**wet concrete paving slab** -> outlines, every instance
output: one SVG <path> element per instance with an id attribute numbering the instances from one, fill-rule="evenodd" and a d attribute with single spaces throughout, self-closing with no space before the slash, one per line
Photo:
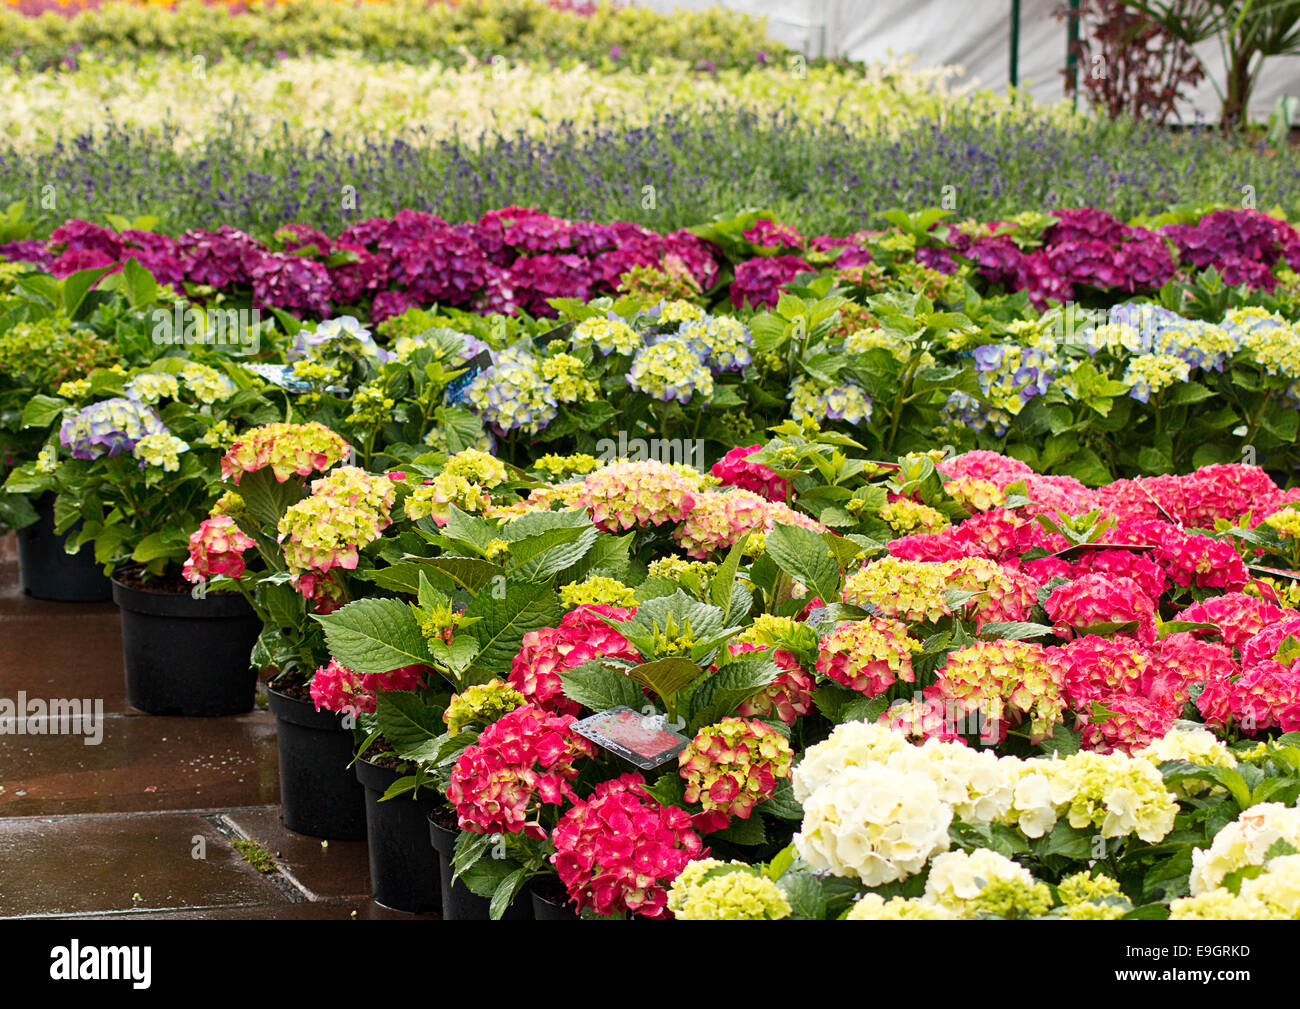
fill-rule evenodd
<path id="1" fill-rule="evenodd" d="M 125 698 L 119 610 L 113 603 L 61 603 L 37 600 L 23 594 L 18 586 L 17 564 L 0 562 L 0 696 L 13 697 L 22 690 L 31 698 L 99 698 L 106 713 L 129 713 Z"/>
<path id="2" fill-rule="evenodd" d="M 118 610 L 112 603 L 74 604 L 36 600 L 21 594 L 11 535 L 0 537 L 0 720 L 5 700 L 16 706 L 20 693 L 46 707 L 27 705 L 23 717 L 0 725 L 0 916 L 130 919 L 416 920 L 439 917 L 391 911 L 370 900 L 367 847 L 364 843 L 330 842 L 295 834 L 280 824 L 275 719 L 264 711 L 213 719 L 155 717 L 132 711 L 125 703 Z M 244 860 L 231 842 L 238 837 L 259 841 L 276 860 L 276 872 L 264 876 Z M 91 700 L 84 712 L 50 705 L 50 701 Z"/>
<path id="3" fill-rule="evenodd" d="M 172 810 L 279 803 L 274 718 L 264 711 L 245 715 L 212 719 L 127 715 L 107 716 L 103 722 L 103 738 L 97 745 L 86 745 L 88 736 L 77 734 L 41 735 L 0 735 L 0 817 L 64 814 Z"/>
<path id="4" fill-rule="evenodd" d="M 165 814 L 12 818 L 0 821 L 0 915 L 45 915 L 290 903 L 277 887 L 242 859 L 211 818 L 191 813 Z"/>
<path id="5" fill-rule="evenodd" d="M 369 896 L 370 891 L 368 848 L 364 842 L 331 841 L 323 844 L 321 840 L 287 830 L 281 821 L 279 806 L 262 809 L 229 812 L 225 818 L 240 835 L 261 842 L 275 858 L 283 875 L 299 889 L 307 900 L 317 901 L 341 897 Z"/>
<path id="6" fill-rule="evenodd" d="M 144 913 L 114 913 L 80 916 L 92 920 L 232 920 L 428 920 L 439 920 L 440 916 L 432 913 L 415 914 L 388 909 L 367 898 L 363 900 L 339 900 L 272 905 L 218 908 L 196 908 L 170 912 Z"/>

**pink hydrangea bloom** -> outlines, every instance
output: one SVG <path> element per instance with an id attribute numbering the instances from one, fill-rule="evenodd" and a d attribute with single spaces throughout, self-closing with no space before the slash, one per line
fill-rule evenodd
<path id="1" fill-rule="evenodd" d="M 916 682 L 910 656 L 920 650 L 921 644 L 909 638 L 905 624 L 883 617 L 841 623 L 821 641 L 816 667 L 819 673 L 870 698 L 882 693 L 898 681 Z"/>
<path id="2" fill-rule="evenodd" d="M 561 819 L 551 835 L 556 851 L 550 858 L 577 909 L 589 908 L 602 915 L 625 913 L 653 919 L 667 919 L 667 890 L 688 862 L 707 854 L 699 837 L 691 828 L 690 816 L 679 807 L 661 805 L 646 793 L 641 775 L 629 774 L 599 783 L 590 799 L 577 802 Z"/>
<path id="3" fill-rule="evenodd" d="M 931 739 L 968 745 L 965 739 L 958 731 L 957 703 L 947 700 L 932 689 L 930 696 L 917 699 L 895 701 L 876 721 L 906 735 L 914 742 L 919 743 Z"/>
<path id="4" fill-rule="evenodd" d="M 627 620 L 636 610 L 594 604 L 577 607 L 563 617 L 559 627 L 529 631 L 524 635 L 520 651 L 513 660 L 508 682 L 536 705 L 558 713 L 576 715 L 581 706 L 563 695 L 560 672 L 579 666 L 595 658 L 610 657 L 639 661 L 640 655 L 625 639 L 601 619 L 601 615 L 617 620 Z"/>
<path id="5" fill-rule="evenodd" d="M 693 506 L 682 524 L 674 533 L 674 538 L 689 556 L 704 559 L 717 552 L 729 549 L 747 533 L 764 529 L 767 524 L 769 505 L 765 497 L 743 490 L 730 490 L 725 492 L 705 491 L 695 497 Z"/>
<path id="6" fill-rule="evenodd" d="M 385 673 L 360 674 L 332 659 L 327 665 L 318 669 L 311 679 L 310 694 L 317 710 L 323 709 L 355 716 L 376 711 L 377 693 L 382 691 L 411 690 L 420 685 L 429 669 L 422 665 L 405 666 Z"/>
<path id="7" fill-rule="evenodd" d="M 237 485 L 244 474 L 270 466 L 278 482 L 284 482 L 292 475 L 307 476 L 314 471 L 323 472 L 348 454 L 349 447 L 342 437 L 321 423 L 314 421 L 306 424 L 273 423 L 252 429 L 244 434 L 231 446 L 221 461 L 223 479 L 233 479 Z"/>
<path id="8" fill-rule="evenodd" d="M 1300 615 L 1293 610 L 1286 610 L 1255 597 L 1238 592 L 1233 592 L 1213 597 L 1187 607 L 1175 615 L 1174 620 L 1215 624 L 1221 629 L 1224 643 L 1231 647 L 1240 647 L 1264 627 L 1290 617 Z"/>
<path id="9" fill-rule="evenodd" d="M 1020 480 L 1024 480 L 1034 475 L 1032 468 L 1020 460 L 991 451 L 977 450 L 961 454 L 937 464 L 937 469 L 946 476 L 952 478 L 967 477 L 990 480 L 1000 487 Z"/>
<path id="10" fill-rule="evenodd" d="M 786 501 L 789 489 L 789 483 L 768 466 L 747 461 L 747 457 L 761 450 L 761 444 L 751 446 L 733 448 L 711 469 L 711 473 L 725 485 L 737 487 L 758 494 L 771 501 Z"/>
<path id="11" fill-rule="evenodd" d="M 797 718 L 812 711 L 815 682 L 812 676 L 802 668 L 793 654 L 783 649 L 776 649 L 772 658 L 783 672 L 771 683 L 761 691 L 747 698 L 737 709 L 737 714 L 748 717 L 777 717 L 787 724 L 793 724 Z M 747 642 L 730 642 L 727 647 L 732 655 L 761 650 L 761 646 Z"/>
<path id="12" fill-rule="evenodd" d="M 1099 572 L 1114 576 L 1130 578 L 1137 583 L 1144 593 L 1154 600 L 1163 595 L 1166 587 L 1166 575 L 1161 565 L 1146 552 L 1123 550 L 1088 550 L 1079 557 L 1077 571 L 1079 575 Z"/>
<path id="13" fill-rule="evenodd" d="M 1207 536 L 1193 535 L 1163 543 L 1157 551 L 1157 559 L 1173 582 L 1184 586 L 1213 587 L 1232 592 L 1238 591 L 1248 583 L 1249 577 L 1245 564 L 1231 543 L 1225 540 L 1216 540 Z"/>
<path id="14" fill-rule="evenodd" d="M 621 532 L 628 529 L 683 521 L 696 502 L 692 484 L 685 476 L 661 462 L 651 460 L 638 462 L 621 462 L 599 469 L 587 477 L 578 496 L 578 504 L 587 510 L 598 528 L 611 532 Z"/>
<path id="15" fill-rule="evenodd" d="M 704 832 L 726 828 L 731 818 L 749 819 L 755 805 L 771 797 L 778 782 L 790 776 L 793 753 L 783 733 L 756 719 L 726 717 L 716 724 L 702 727 L 679 756 L 679 773 L 685 784 L 684 798 L 688 802 L 701 804 L 705 815 L 694 818 L 695 827 Z"/>
<path id="16" fill-rule="evenodd" d="M 1132 579 L 1093 572 L 1055 589 L 1045 604 L 1047 615 L 1055 624 L 1054 630 L 1060 637 L 1068 639 L 1079 633 L 1089 633 L 1088 628 L 1098 624 L 1136 622 L 1136 628 L 1124 632 L 1147 644 L 1155 640 L 1155 604 Z"/>
<path id="17" fill-rule="evenodd" d="M 573 715 L 554 715 L 530 704 L 514 709 L 481 732 L 477 743 L 467 748 L 456 761 L 447 790 L 447 799 L 455 806 L 460 828 L 475 833 L 520 833 L 543 840 L 547 833 L 536 817 L 540 806 L 577 798 L 569 783 L 578 776 L 577 760 L 595 755 L 593 744 L 570 731 Z"/>
<path id="18" fill-rule="evenodd" d="M 1127 694 L 1105 694 L 1095 700 L 1109 713 L 1103 719 L 1095 721 L 1090 711 L 1079 714 L 1079 725 L 1083 747 L 1104 753 L 1115 752 L 1131 753 L 1166 735 L 1172 726 L 1173 716 L 1167 708 L 1148 698 Z"/>
<path id="19" fill-rule="evenodd" d="M 225 575 L 238 579 L 246 568 L 242 553 L 255 546 L 255 541 L 239 529 L 234 519 L 228 515 L 219 515 L 201 522 L 199 527 L 189 538 L 189 558 L 182 567 L 183 577 L 192 582 L 200 582 L 213 575 Z"/>

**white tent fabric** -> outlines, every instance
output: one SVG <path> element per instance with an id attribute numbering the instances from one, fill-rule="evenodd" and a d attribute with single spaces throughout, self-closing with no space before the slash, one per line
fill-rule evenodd
<path id="1" fill-rule="evenodd" d="M 1003 91 L 1009 80 L 1011 0 L 737 0 L 636 0 L 659 11 L 706 8 L 717 5 L 758 16 L 767 16 L 770 36 L 811 56 L 832 55 L 875 63 L 910 54 L 920 66 L 957 65 L 966 71 L 955 83 L 973 84 Z M 1021 0 L 1019 72 L 1020 84 L 1038 100 L 1053 102 L 1064 98 L 1063 70 L 1066 62 L 1066 26 L 1053 13 L 1064 5 L 1063 0 Z M 1249 110 L 1253 119 L 1266 120 L 1279 95 L 1300 95 L 1300 57 L 1274 57 L 1266 61 Z M 1196 89 L 1186 107 L 1179 110 L 1186 122 L 1217 119 L 1220 101 L 1209 80 Z M 1217 47 L 1210 43 L 1199 53 L 1222 77 Z"/>

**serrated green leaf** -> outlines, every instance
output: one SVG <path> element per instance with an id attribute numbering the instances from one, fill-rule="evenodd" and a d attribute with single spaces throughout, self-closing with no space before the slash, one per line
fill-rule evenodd
<path id="1" fill-rule="evenodd" d="M 502 599 L 495 590 L 480 592 L 466 608 L 466 616 L 480 619 L 466 630 L 479 641 L 480 649 L 475 665 L 492 672 L 506 673 L 520 648 L 523 636 L 530 631 L 557 625 L 564 613 L 549 582 L 508 582 Z"/>
<path id="2" fill-rule="evenodd" d="M 785 572 L 806 586 L 828 604 L 839 600 L 840 568 L 829 548 L 817 532 L 802 527 L 777 523 L 766 538 L 765 552 Z"/>
<path id="3" fill-rule="evenodd" d="M 360 673 L 382 673 L 410 665 L 430 663 L 431 657 L 415 617 L 407 603 L 394 599 L 366 598 L 352 602 L 331 614 L 313 616 L 322 626 L 331 655 L 341 664 Z"/>
<path id="4" fill-rule="evenodd" d="M 644 699 L 639 687 L 627 674 L 627 666 L 607 659 L 595 659 L 575 668 L 559 672 L 565 696 L 594 712 L 598 712 L 621 706 L 638 709 Z"/>
<path id="5" fill-rule="evenodd" d="M 438 709 L 426 704 L 418 694 L 408 691 L 380 691 L 376 696 L 375 720 L 378 728 L 400 757 L 406 758 L 421 745 L 437 739 L 442 735 L 444 728 Z"/>

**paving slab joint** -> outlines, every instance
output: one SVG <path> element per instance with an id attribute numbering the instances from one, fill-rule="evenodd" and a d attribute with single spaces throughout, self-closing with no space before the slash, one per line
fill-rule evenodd
<path id="1" fill-rule="evenodd" d="M 268 873 L 258 873 L 268 881 L 291 903 L 308 903 L 312 901 L 311 895 L 300 886 L 292 877 L 285 873 L 279 859 L 281 854 L 267 849 L 275 863 L 275 871 Z M 220 834 L 232 840 L 238 839 L 252 841 L 265 847 L 264 842 L 243 830 L 224 813 L 214 813 L 204 816 Z M 255 871 L 259 871 L 237 850 L 236 853 Z"/>

